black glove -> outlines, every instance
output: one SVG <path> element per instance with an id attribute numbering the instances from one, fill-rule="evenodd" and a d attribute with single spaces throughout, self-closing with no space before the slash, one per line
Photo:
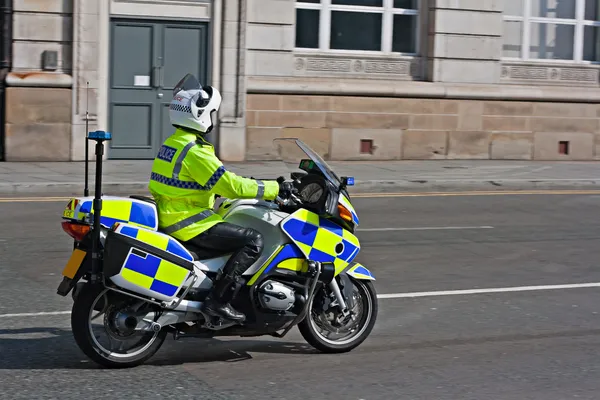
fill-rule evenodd
<path id="1" fill-rule="evenodd" d="M 294 186 L 291 182 L 287 182 L 283 181 L 284 182 L 279 182 L 279 196 L 284 199 L 290 198 L 292 193 L 296 190 Z"/>

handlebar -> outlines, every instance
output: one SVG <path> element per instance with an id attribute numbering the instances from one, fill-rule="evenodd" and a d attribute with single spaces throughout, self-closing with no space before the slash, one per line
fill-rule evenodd
<path id="1" fill-rule="evenodd" d="M 293 192 L 295 191 L 291 191 L 290 194 L 289 198 L 284 199 L 279 194 L 275 200 L 280 204 L 284 206 L 292 206 L 299 205 L 303 204 L 302 200 Z"/>

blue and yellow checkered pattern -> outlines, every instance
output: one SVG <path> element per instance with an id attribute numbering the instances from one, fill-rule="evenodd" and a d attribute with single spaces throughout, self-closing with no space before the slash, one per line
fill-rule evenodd
<path id="1" fill-rule="evenodd" d="M 345 272 L 349 275 L 357 279 L 366 280 L 375 280 L 375 278 L 371 272 L 365 267 L 361 264 L 360 263 L 356 263 Z"/>
<path id="2" fill-rule="evenodd" d="M 168 297 L 174 296 L 191 273 L 187 269 L 153 255 L 139 250 L 130 251 L 125 261 L 119 275 L 130 283 Z M 120 224 L 116 227 L 115 232 L 135 239 L 189 261 L 193 261 L 193 256 L 175 239 L 165 234 L 126 224 Z"/>
<path id="3" fill-rule="evenodd" d="M 145 256 L 135 254 L 131 250 L 119 275 L 127 281 L 133 284 L 160 294 L 170 297 L 174 296 L 181 287 L 189 275 L 189 271 L 186 269 L 170 262 L 150 254 L 139 252 Z"/>
<path id="4" fill-rule="evenodd" d="M 116 222 L 127 223 L 153 230 L 158 230 L 158 216 L 155 207 L 148 203 L 131 199 L 107 198 L 103 198 L 101 214 L 101 224 L 110 229 Z M 82 201 L 77 214 L 79 219 L 83 218 L 85 214 L 93 214 L 93 201 L 87 198 Z"/>
<path id="5" fill-rule="evenodd" d="M 294 242 L 300 249 L 305 256 L 310 260 L 321 262 L 333 262 L 336 270 L 336 275 L 342 272 L 356 256 L 360 249 L 360 244 L 357 237 L 334 223 L 321 217 L 314 213 L 304 209 L 299 209 L 282 222 L 282 229 Z"/>
<path id="6" fill-rule="evenodd" d="M 151 231 L 131 225 L 124 224 L 120 224 L 115 230 L 116 233 L 133 238 L 184 259 L 185 260 L 193 262 L 193 257 L 189 251 L 175 239 L 168 235 L 158 232 Z"/>

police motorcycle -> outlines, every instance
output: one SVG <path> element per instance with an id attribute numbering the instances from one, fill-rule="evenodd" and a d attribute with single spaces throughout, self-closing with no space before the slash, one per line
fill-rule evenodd
<path id="1" fill-rule="evenodd" d="M 376 321 L 378 306 L 373 274 L 364 266 L 354 261 L 360 249 L 359 241 L 353 232 L 360 223 L 346 187 L 354 184 L 353 178 L 339 178 L 319 155 L 298 139 L 275 139 L 274 143 L 284 161 L 299 159 L 299 170 L 290 174 L 294 188 L 291 193 L 282 193 L 275 201 L 223 199 L 215 210 L 228 222 L 257 229 L 264 236 L 263 255 L 245 272 L 232 306 L 247 316 L 242 325 L 203 313 L 203 302 L 230 254 L 209 253 L 181 242 L 159 230 L 156 206 L 152 198 L 142 196 L 118 197 L 101 195 L 103 142 L 112 138 L 109 132 L 97 131 L 88 133 L 87 139 L 96 141 L 95 195 L 72 198 L 63 211 L 62 229 L 74 239 L 74 249 L 62 273 L 63 279 L 56 292 L 63 297 L 72 292 L 71 326 L 77 346 L 93 361 L 105 367 L 132 367 L 142 364 L 157 352 L 170 332 L 175 339 L 229 336 L 249 337 L 270 335 L 282 339 L 295 325 L 309 345 L 325 353 L 347 352 L 359 346 L 370 334 Z"/>

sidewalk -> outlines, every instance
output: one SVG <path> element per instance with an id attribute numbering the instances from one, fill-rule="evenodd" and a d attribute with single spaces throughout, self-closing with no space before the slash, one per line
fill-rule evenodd
<path id="1" fill-rule="evenodd" d="M 329 162 L 338 175 L 355 177 L 356 185 L 348 189 L 353 193 L 484 190 L 579 189 L 600 189 L 600 162 L 565 162 L 468 160 L 437 160 L 431 161 L 347 162 Z M 84 162 L 65 162 L 61 163 L 0 163 L 0 195 L 9 196 L 37 195 L 60 196 L 82 195 L 84 185 Z M 109 160 L 104 163 L 103 190 L 105 194 L 120 195 L 138 193 L 147 193 L 147 184 L 152 164 L 152 160 L 130 161 Z M 249 163 L 226 163 L 226 168 L 240 175 L 274 179 L 281 175 L 289 177 L 289 171 L 281 162 L 253 162 Z M 94 188 L 94 164 L 90 163 L 89 185 L 92 195 Z"/>

